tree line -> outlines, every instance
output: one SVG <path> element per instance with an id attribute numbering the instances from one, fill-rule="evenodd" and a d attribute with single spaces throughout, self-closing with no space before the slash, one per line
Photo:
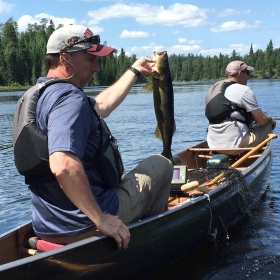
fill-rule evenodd
<path id="1" fill-rule="evenodd" d="M 45 76 L 47 71 L 45 61 L 46 44 L 49 37 L 56 28 L 52 20 L 42 19 L 40 23 L 29 24 L 27 29 L 23 32 L 19 32 L 17 23 L 11 18 L 4 23 L 0 23 L 0 86 L 30 86 L 36 83 L 38 77 Z M 199 55 L 187 54 L 183 54 L 177 55 L 173 54 L 169 54 L 169 64 L 173 81 L 191 81 L 214 80 L 221 79 L 224 75 L 225 69 L 228 63 L 233 60 L 241 60 L 251 66 L 256 67 L 252 77 L 266 79 L 280 77 L 280 48 L 273 49 L 272 39 L 270 40 L 265 51 L 259 49 L 254 51 L 252 45 L 248 54 L 241 56 L 234 49 L 230 56 L 221 54 L 212 57 Z M 101 71 L 93 75 L 90 85 L 97 85 L 108 86 L 115 82 L 129 67 L 137 59 L 136 55 L 127 56 L 122 48 L 120 52 L 116 52 L 111 55 L 105 57 L 99 58 L 100 67 Z M 142 77 L 138 82 L 146 82 L 146 78 Z M 62 27 L 60 24 L 57 28 Z M 103 44 L 107 44 L 106 40 Z"/>

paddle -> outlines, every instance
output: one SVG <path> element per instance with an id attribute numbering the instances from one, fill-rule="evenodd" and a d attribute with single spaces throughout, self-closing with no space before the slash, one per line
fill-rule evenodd
<path id="1" fill-rule="evenodd" d="M 267 138 L 262 142 L 247 153 L 234 163 L 230 166 L 233 168 L 235 168 L 245 161 L 247 158 L 257 151 L 272 139 L 274 138 L 278 138 L 276 134 L 268 134 L 268 138 Z M 181 186 L 181 190 L 184 191 L 200 186 L 198 181 L 194 181 L 189 183 L 188 183 Z M 217 176 L 205 185 L 210 185 L 215 183 L 221 179 L 225 176 L 225 174 L 223 171 L 221 174 Z"/>

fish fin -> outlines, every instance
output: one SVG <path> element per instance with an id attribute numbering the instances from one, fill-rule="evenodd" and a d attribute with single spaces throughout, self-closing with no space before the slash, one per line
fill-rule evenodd
<path id="1" fill-rule="evenodd" d="M 149 83 L 143 86 L 142 89 L 149 91 L 153 91 L 153 83 L 151 83 L 153 82 Z"/>
<path id="2" fill-rule="evenodd" d="M 160 139 L 162 139 L 161 133 L 158 126 L 157 125 L 155 132 L 155 136 Z"/>

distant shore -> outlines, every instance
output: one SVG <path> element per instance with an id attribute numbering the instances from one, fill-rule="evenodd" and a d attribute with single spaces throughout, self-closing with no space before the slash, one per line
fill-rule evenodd
<path id="1" fill-rule="evenodd" d="M 17 91 L 23 91 L 27 90 L 32 86 L 15 86 L 17 87 L 9 86 L 0 86 L 0 92 L 7 92 L 12 91 L 10 92 Z"/>

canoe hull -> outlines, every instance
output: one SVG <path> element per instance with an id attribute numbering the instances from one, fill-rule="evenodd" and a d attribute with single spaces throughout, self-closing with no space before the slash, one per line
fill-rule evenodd
<path id="1" fill-rule="evenodd" d="M 202 196 L 191 199 L 162 214 L 130 225 L 131 239 L 128 250 L 118 250 L 115 241 L 111 238 L 103 236 L 93 237 L 67 245 L 61 248 L 8 263 L 0 266 L 0 279 L 6 279 L 47 279 L 93 279 L 94 275 L 100 279 L 142 279 L 150 276 L 183 257 L 208 241 L 216 235 L 226 231 L 226 229 L 235 224 L 248 213 L 248 207 L 243 206 L 245 202 L 236 185 L 229 188 L 225 182 L 222 186 L 208 193 L 209 196 Z M 272 148 L 270 144 L 258 159 L 243 172 L 244 177 L 249 185 L 252 196 L 245 200 L 252 208 L 258 204 L 268 185 L 272 161 Z M 184 157 L 181 155 L 181 163 L 184 163 Z M 26 239 L 29 233 L 26 229 Z M 24 232 L 24 227 L 20 230 Z"/>

